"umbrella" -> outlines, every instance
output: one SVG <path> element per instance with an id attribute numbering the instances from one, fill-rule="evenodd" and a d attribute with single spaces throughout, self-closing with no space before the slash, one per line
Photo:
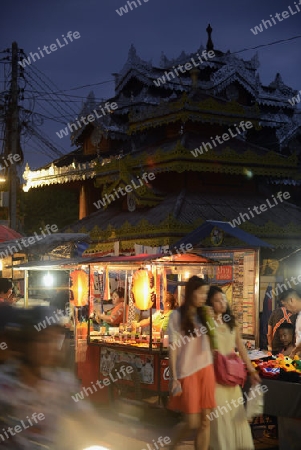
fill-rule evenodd
<path id="1" fill-rule="evenodd" d="M 12 240 L 20 238 L 22 238 L 22 235 L 16 231 L 4 225 L 0 225 L 0 242 L 3 242 Z"/>

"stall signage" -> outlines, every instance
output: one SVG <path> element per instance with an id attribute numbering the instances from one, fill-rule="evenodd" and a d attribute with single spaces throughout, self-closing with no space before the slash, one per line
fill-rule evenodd
<path id="1" fill-rule="evenodd" d="M 226 265 L 222 265 L 224 266 L 218 266 L 217 269 L 216 276 L 216 280 L 232 280 L 233 274 L 233 270 L 232 266 Z"/>
<path id="2" fill-rule="evenodd" d="M 206 252 L 202 252 L 203 257 L 207 257 L 214 260 L 217 260 L 225 264 L 225 263 L 232 264 L 233 262 L 234 255 L 233 252 L 219 252 L 210 251 Z"/>
<path id="3" fill-rule="evenodd" d="M 140 382 L 144 384 L 154 384 L 154 359 L 153 355 L 140 354 L 136 353 L 119 351 L 103 347 L 101 349 L 100 371 L 103 376 L 107 376 L 110 372 L 114 371 L 116 365 L 120 363 L 128 363 L 135 368 L 139 375 Z M 129 381 L 132 377 L 129 375 Z M 127 377 L 123 378 L 127 380 Z"/>
<path id="4" fill-rule="evenodd" d="M 168 367 L 164 369 L 163 374 L 163 379 L 165 380 L 169 380 L 170 378 L 170 372 L 169 367 Z"/>
<path id="5" fill-rule="evenodd" d="M 161 390 L 164 392 L 168 391 L 169 389 L 170 374 L 169 367 L 169 363 L 168 359 L 162 359 L 160 362 L 160 368 L 161 386 Z"/>

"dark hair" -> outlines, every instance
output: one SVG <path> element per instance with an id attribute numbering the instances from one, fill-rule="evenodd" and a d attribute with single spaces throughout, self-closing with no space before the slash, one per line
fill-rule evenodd
<path id="1" fill-rule="evenodd" d="M 179 308 L 181 316 L 181 329 L 185 335 L 191 335 L 196 336 L 194 329 L 195 325 L 188 314 L 189 308 L 192 304 L 193 295 L 194 291 L 198 289 L 203 286 L 207 286 L 208 284 L 204 279 L 197 276 L 193 276 L 186 282 L 184 302 Z M 197 308 L 197 314 L 198 318 L 202 323 L 201 307 Z"/>
<path id="2" fill-rule="evenodd" d="M 279 295 L 278 300 L 282 302 L 283 302 L 287 301 L 289 297 L 293 296 L 298 298 L 301 299 L 300 297 L 300 293 L 295 289 L 291 288 L 284 291 L 284 292 Z"/>
<path id="3" fill-rule="evenodd" d="M 222 316 L 222 321 L 227 324 L 231 331 L 233 330 L 236 325 L 235 316 L 234 316 L 228 303 L 227 302 L 227 307 L 225 312 Z M 209 290 L 207 299 L 206 303 L 207 305 L 212 307 L 212 300 L 215 294 L 220 293 L 224 294 L 223 290 L 220 287 L 216 286 L 211 286 Z M 230 316 L 230 320 L 225 320 L 227 315 L 229 318 Z"/>
<path id="4" fill-rule="evenodd" d="M 119 298 L 124 298 L 125 290 L 123 287 L 118 287 L 117 289 L 113 290 L 112 294 L 111 295 L 112 297 L 115 292 L 117 294 Z"/>
<path id="5" fill-rule="evenodd" d="M 285 329 L 292 331 L 292 334 L 294 334 L 294 327 L 291 323 L 285 322 L 287 323 L 282 323 L 278 328 L 278 330 Z"/>
<path id="6" fill-rule="evenodd" d="M 166 295 L 164 302 L 164 303 L 168 301 L 170 302 L 171 306 L 171 310 L 175 309 L 176 307 L 177 302 L 175 297 L 173 293 L 167 292 Z"/>

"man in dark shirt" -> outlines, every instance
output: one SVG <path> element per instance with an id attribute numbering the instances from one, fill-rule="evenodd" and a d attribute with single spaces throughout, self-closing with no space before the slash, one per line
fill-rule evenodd
<path id="1" fill-rule="evenodd" d="M 276 309 L 272 313 L 269 319 L 268 326 L 268 332 L 267 336 L 268 340 L 268 350 L 275 354 L 279 353 L 283 347 L 282 343 L 279 336 L 279 326 L 283 323 L 291 323 L 295 328 L 296 315 L 291 312 L 287 309 L 288 305 L 289 289 L 280 296 L 279 300 L 283 306 Z"/>

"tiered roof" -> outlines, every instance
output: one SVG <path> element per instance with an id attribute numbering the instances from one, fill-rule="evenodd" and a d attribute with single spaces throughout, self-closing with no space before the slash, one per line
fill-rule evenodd
<path id="1" fill-rule="evenodd" d="M 268 87 L 262 84 L 258 73 L 259 61 L 257 53 L 247 62 L 233 53 L 213 50 L 211 30 L 207 28 L 208 38 L 206 49 L 202 45 L 193 53 L 182 52 L 176 59 L 169 59 L 162 53 L 159 65 L 138 57 L 134 44 L 130 47 L 127 60 L 119 73 L 115 73 L 115 96 L 108 101 L 117 103 L 119 109 L 82 127 L 72 134 L 72 142 L 79 146 L 78 150 L 54 162 L 40 171 L 32 172 L 26 167 L 27 187 L 37 187 L 47 184 L 72 182 L 89 178 L 95 179 L 95 186 L 99 188 L 99 198 L 129 183 L 131 179 L 145 171 L 156 173 L 156 181 L 145 188 L 132 193 L 136 200 L 136 211 L 124 211 L 117 201 L 75 224 L 72 230 L 84 229 L 94 234 L 95 242 L 103 241 L 101 248 L 111 248 L 113 240 L 124 240 L 123 249 L 135 243 L 148 241 L 150 246 L 165 242 L 170 243 L 196 226 L 204 219 L 230 220 L 234 196 L 230 195 L 231 200 L 222 197 L 215 205 L 216 214 L 212 214 L 204 203 L 209 204 L 204 193 L 200 194 L 191 201 L 191 193 L 187 194 L 185 212 L 182 219 L 176 218 L 173 208 L 168 206 L 175 200 L 179 204 L 177 195 L 157 185 L 158 178 L 164 174 L 198 174 L 202 177 L 208 173 L 243 179 L 247 173 L 257 179 L 261 178 L 265 183 L 296 186 L 301 184 L 300 172 L 298 168 L 301 144 L 301 113 L 287 101 L 298 93 L 286 85 L 278 73 Z M 190 151 L 199 147 L 201 143 L 210 141 L 210 133 L 220 135 L 244 120 L 253 123 L 252 131 L 242 134 L 195 158 Z M 267 215 L 263 218 L 265 225 L 255 221 L 242 225 L 242 229 L 251 225 L 252 232 L 267 240 L 271 238 L 278 245 L 286 232 L 277 218 L 273 218 L 273 227 Z M 208 51 L 214 51 L 215 57 L 204 59 L 200 66 L 167 80 L 165 74 Z M 283 206 L 277 211 L 285 216 L 291 214 L 292 224 L 288 224 L 288 229 L 298 228 L 300 234 L 301 213 L 292 214 L 294 206 Z M 94 94 L 90 93 L 78 116 L 86 116 L 101 106 L 96 104 Z M 244 201 L 240 200 L 233 214 L 237 215 L 244 209 Z M 191 211 L 197 216 L 187 224 L 184 217 L 190 215 Z M 253 204 L 249 194 L 245 197 L 247 205 Z M 260 195 L 253 198 L 256 205 L 261 200 Z M 294 234 L 289 245 L 294 245 L 296 241 Z M 228 209 L 228 216 L 223 212 L 225 204 Z"/>

